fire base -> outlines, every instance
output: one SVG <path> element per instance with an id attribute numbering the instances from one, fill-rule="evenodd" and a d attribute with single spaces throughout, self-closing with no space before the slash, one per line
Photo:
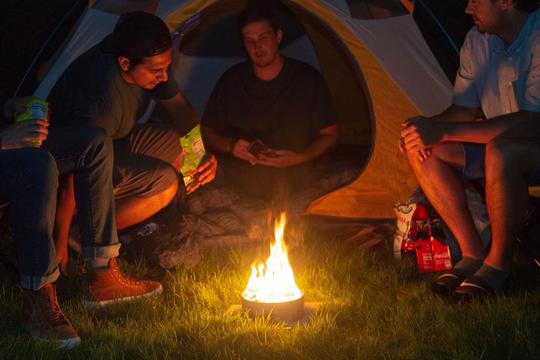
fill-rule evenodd
<path id="1" fill-rule="evenodd" d="M 304 325 L 308 323 L 312 315 L 320 310 L 323 304 L 319 302 L 308 302 L 304 303 L 303 298 L 295 301 L 301 301 L 301 308 L 300 312 L 301 314 L 298 318 L 298 309 L 296 313 L 297 316 L 281 317 L 277 317 L 276 308 L 272 309 L 266 309 L 257 311 L 257 309 L 252 309 L 246 308 L 244 304 L 240 305 L 240 304 L 231 305 L 227 310 L 225 314 L 228 315 L 247 313 L 252 318 L 259 316 L 269 315 L 270 319 L 277 322 L 284 322 L 289 326 Z M 275 304 L 263 304 L 268 305 L 277 305 Z M 290 302 L 286 302 L 290 307 Z M 261 305 L 259 302 L 255 304 Z M 296 320 L 288 320 L 293 318 Z M 289 310 L 293 313 L 295 311 Z"/>
<path id="2" fill-rule="evenodd" d="M 251 301 L 244 298 L 242 298 L 242 309 L 248 313 L 252 317 L 263 315 L 264 316 L 269 315 L 273 320 L 289 322 L 293 322 L 301 320 L 304 315 L 304 296 L 296 300 L 277 303 L 264 303 Z"/>

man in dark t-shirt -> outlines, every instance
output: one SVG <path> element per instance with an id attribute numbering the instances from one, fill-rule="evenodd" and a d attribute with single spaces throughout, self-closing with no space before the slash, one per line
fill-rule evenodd
<path id="1" fill-rule="evenodd" d="M 234 66 L 224 73 L 214 89 L 201 121 L 205 145 L 217 154 L 226 183 L 242 193 L 260 198 L 269 198 L 278 193 L 294 191 L 300 188 L 309 175 L 310 162 L 324 153 L 337 142 L 338 131 L 329 92 L 318 71 L 305 63 L 281 55 L 278 48 L 284 34 L 274 23 L 273 14 L 270 10 L 259 7 L 249 7 L 239 15 L 240 30 L 249 60 Z"/>
<path id="2" fill-rule="evenodd" d="M 52 106 L 51 127 L 89 126 L 102 128 L 114 141 L 114 170 L 113 177 L 117 224 L 119 229 L 133 225 L 156 213 L 172 200 L 177 191 L 182 150 L 178 138 L 184 135 L 198 123 L 198 118 L 191 105 L 179 91 L 174 78 L 169 74 L 172 60 L 171 37 L 168 29 L 161 19 L 151 14 L 143 12 L 134 12 L 122 15 L 112 33 L 73 62 L 58 80 L 48 98 Z M 165 113 L 172 124 L 153 124 L 137 125 L 136 121 L 144 114 L 152 97 Z M 213 179 L 216 168 L 216 159 L 212 157 L 197 169 L 197 184 L 205 184 Z"/>

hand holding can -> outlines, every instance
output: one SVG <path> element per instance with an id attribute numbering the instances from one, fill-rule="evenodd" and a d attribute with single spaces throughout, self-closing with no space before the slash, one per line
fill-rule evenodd
<path id="1" fill-rule="evenodd" d="M 15 114 L 15 122 L 23 122 L 31 120 L 39 120 L 35 122 L 36 129 L 35 131 L 36 135 L 35 136 L 37 139 L 28 140 L 27 143 L 34 147 L 41 147 L 42 143 L 44 139 L 40 139 L 44 134 L 46 138 L 49 116 L 49 110 L 48 103 L 40 99 L 35 98 L 26 103 L 26 104 L 23 108 L 23 110 Z"/>

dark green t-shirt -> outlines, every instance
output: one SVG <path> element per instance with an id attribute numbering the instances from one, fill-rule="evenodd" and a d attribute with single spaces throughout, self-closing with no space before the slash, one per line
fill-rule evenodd
<path id="1" fill-rule="evenodd" d="M 179 90 L 173 77 L 169 76 L 168 81 L 160 84 L 153 90 L 145 90 L 134 84 L 127 83 L 122 77 L 115 55 L 107 51 L 108 37 L 104 40 L 90 49 L 79 57 L 66 69 L 53 88 L 48 98 L 51 106 L 51 126 L 61 127 L 72 126 L 83 126 L 101 127 L 114 139 L 119 139 L 128 135 L 133 128 L 137 119 L 143 115 L 152 97 L 163 100 L 173 97 Z"/>
<path id="2" fill-rule="evenodd" d="M 319 72 L 308 64 L 286 57 L 284 65 L 278 77 L 266 82 L 256 77 L 250 62 L 245 62 L 235 65 L 224 73 L 215 87 L 205 110 L 201 124 L 212 129 L 222 136 L 252 140 L 258 139 L 273 149 L 282 149 L 300 152 L 306 149 L 319 135 L 320 130 L 334 124 L 336 120 L 329 91 Z M 255 196 L 264 196 L 266 192 L 271 192 L 276 182 L 283 180 L 293 185 L 306 175 L 310 164 L 284 169 L 278 169 L 257 165 L 253 166 L 247 162 L 233 157 L 229 154 L 218 154 L 219 164 L 229 182 L 240 190 Z"/>

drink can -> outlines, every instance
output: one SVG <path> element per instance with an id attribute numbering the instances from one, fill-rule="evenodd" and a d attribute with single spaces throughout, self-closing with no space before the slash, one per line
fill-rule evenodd
<path id="1" fill-rule="evenodd" d="M 49 119 L 49 107 L 47 102 L 43 100 L 39 99 L 33 99 L 25 105 L 25 110 L 15 115 L 15 121 L 18 122 L 26 121 L 34 119 L 40 119 L 48 121 Z M 42 140 L 34 140 L 30 142 L 33 146 L 37 147 L 41 147 Z"/>

